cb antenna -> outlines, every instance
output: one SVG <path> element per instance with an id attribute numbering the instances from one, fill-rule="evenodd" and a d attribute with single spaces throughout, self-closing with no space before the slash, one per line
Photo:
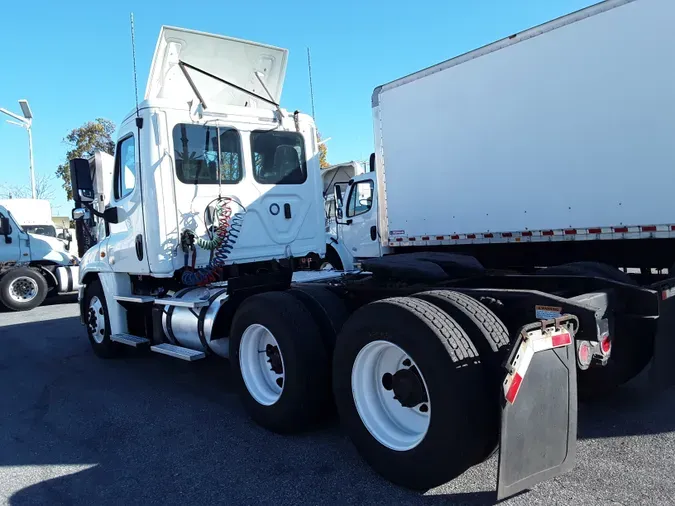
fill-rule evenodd
<path id="1" fill-rule="evenodd" d="M 131 11 L 130 15 L 131 39 L 132 45 L 133 69 L 134 81 L 135 94 L 136 110 L 136 115 L 139 119 L 139 110 L 138 93 L 137 76 L 136 61 L 135 38 L 134 15 Z"/>
<path id="2" fill-rule="evenodd" d="M 310 96 L 311 100 L 312 118 L 316 121 L 315 110 L 314 101 L 313 86 L 312 79 L 311 58 L 310 49 L 311 48 L 307 47 L 307 51 L 308 69 L 309 76 Z"/>

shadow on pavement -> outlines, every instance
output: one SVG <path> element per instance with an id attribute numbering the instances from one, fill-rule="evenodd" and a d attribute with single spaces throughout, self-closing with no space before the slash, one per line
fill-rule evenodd
<path id="1" fill-rule="evenodd" d="M 275 504 L 494 504 L 497 496 L 492 490 L 424 495 L 396 487 L 377 477 L 362 460 L 336 424 L 302 436 L 277 436 L 254 425 L 243 412 L 229 378 L 229 362 L 215 359 L 189 363 L 151 354 L 134 352 L 119 360 L 101 360 L 94 356 L 77 317 L 4 326 L 0 368 L 0 489 L 13 485 L 8 500 L 11 505 L 62 504 Z M 580 437 L 589 438 L 675 431 L 674 411 L 662 409 L 674 393 L 649 394 L 639 385 L 628 385 L 618 395 L 596 404 L 580 406 Z M 495 483 L 482 483 L 481 488 L 493 488 Z M 497 466 L 493 460 L 484 466 Z"/>

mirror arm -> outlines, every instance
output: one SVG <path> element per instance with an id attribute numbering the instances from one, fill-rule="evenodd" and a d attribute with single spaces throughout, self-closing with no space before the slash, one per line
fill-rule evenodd
<path id="1" fill-rule="evenodd" d="M 91 213 L 95 216 L 100 218 L 105 219 L 104 214 L 94 209 L 92 203 L 88 202 L 83 202 L 82 204 L 88 209 L 89 209 Z"/>

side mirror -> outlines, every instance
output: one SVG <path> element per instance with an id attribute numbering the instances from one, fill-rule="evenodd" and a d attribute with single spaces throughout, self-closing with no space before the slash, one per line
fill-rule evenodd
<path id="1" fill-rule="evenodd" d="M 117 207 L 112 207 L 105 209 L 103 214 L 103 218 L 106 222 L 116 224 L 121 221 Z"/>
<path id="2" fill-rule="evenodd" d="M 88 160 L 81 158 L 76 158 L 71 160 L 70 161 L 70 169 L 72 190 L 73 198 L 77 204 L 93 202 L 95 196 L 91 177 L 89 164 Z"/>
<path id="3" fill-rule="evenodd" d="M 342 193 L 340 186 L 336 184 L 335 186 L 334 184 L 334 196 L 336 207 L 336 209 L 340 209 L 343 206 Z"/>
<path id="4" fill-rule="evenodd" d="M 0 235 L 7 236 L 11 233 L 12 230 L 10 221 L 8 217 L 1 217 L 0 220 Z"/>
<path id="5" fill-rule="evenodd" d="M 72 210 L 71 215 L 72 219 L 77 221 L 86 218 L 87 214 L 87 210 L 83 208 L 76 208 Z"/>
<path id="6" fill-rule="evenodd" d="M 375 170 L 375 153 L 371 153 L 369 161 L 369 170 L 370 172 L 374 172 Z"/>

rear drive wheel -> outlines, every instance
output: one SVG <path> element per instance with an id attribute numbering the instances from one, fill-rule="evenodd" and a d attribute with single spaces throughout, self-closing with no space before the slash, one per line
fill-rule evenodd
<path id="1" fill-rule="evenodd" d="M 101 358 L 114 358 L 119 356 L 123 353 L 122 345 L 110 339 L 111 334 L 109 316 L 106 299 L 100 282 L 97 278 L 89 284 L 85 289 L 85 293 L 83 301 L 85 323 L 89 340 L 93 350 L 96 355 Z"/>
<path id="2" fill-rule="evenodd" d="M 379 474 L 396 484 L 415 489 L 429 489 L 453 479 L 482 458 L 487 430 L 486 417 L 489 402 L 485 394 L 484 376 L 477 351 L 461 328 L 448 316 L 427 301 L 402 297 L 383 300 L 369 304 L 356 311 L 347 322 L 338 337 L 333 360 L 333 390 L 341 421 L 360 454 Z"/>
<path id="3" fill-rule="evenodd" d="M 331 354 L 335 345 L 336 338 L 342 327 L 349 316 L 349 312 L 345 304 L 342 299 L 325 287 L 303 285 L 289 289 L 288 292 L 302 302 L 304 306 L 308 309 L 318 326 L 327 351 Z"/>
<path id="4" fill-rule="evenodd" d="M 40 305 L 46 298 L 49 288 L 47 282 L 40 272 L 27 267 L 19 267 L 10 270 L 0 278 L 0 302 L 9 309 L 15 311 L 23 311 L 32 309 Z"/>
<path id="5" fill-rule="evenodd" d="M 289 292 L 269 292 L 251 296 L 242 303 L 235 313 L 230 334 L 230 357 L 234 380 L 245 408 L 253 420 L 260 425 L 274 432 L 283 433 L 299 432 L 308 429 L 322 419 L 330 403 L 330 379 L 328 354 L 321 337 L 319 328 L 308 309 Z"/>
<path id="6" fill-rule="evenodd" d="M 466 333 L 479 352 L 485 372 L 488 399 L 494 401 L 489 404 L 490 411 L 487 420 L 490 426 L 485 443 L 484 459 L 490 456 L 497 450 L 499 430 L 500 414 L 498 399 L 501 391 L 504 372 L 502 365 L 507 353 L 510 340 L 509 333 L 505 325 L 493 312 L 480 302 L 462 293 L 448 290 L 434 290 L 415 294 L 414 297 L 430 302 L 454 319 Z"/>

